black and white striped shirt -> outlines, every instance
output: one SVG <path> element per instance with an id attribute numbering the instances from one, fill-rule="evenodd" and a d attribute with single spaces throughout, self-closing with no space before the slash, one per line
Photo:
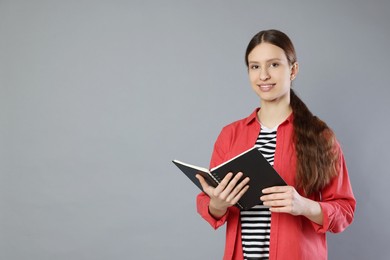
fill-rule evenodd
<path id="1" fill-rule="evenodd" d="M 252 209 L 240 211 L 242 239 L 242 244 L 244 256 L 244 259 L 251 260 L 269 259 L 270 232 L 271 226 L 271 213 L 268 208 L 262 205 L 255 205 Z M 273 167 L 276 144 L 277 128 L 271 129 L 262 126 L 261 130 L 255 145 Z"/>

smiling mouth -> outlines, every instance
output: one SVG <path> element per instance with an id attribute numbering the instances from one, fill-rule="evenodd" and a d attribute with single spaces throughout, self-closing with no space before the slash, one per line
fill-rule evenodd
<path id="1" fill-rule="evenodd" d="M 261 91 L 266 92 L 270 91 L 276 84 L 258 84 L 257 86 L 259 87 Z"/>

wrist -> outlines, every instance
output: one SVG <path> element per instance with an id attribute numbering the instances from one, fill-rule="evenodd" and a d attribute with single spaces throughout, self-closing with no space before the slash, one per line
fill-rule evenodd
<path id="1" fill-rule="evenodd" d="M 320 205 L 317 201 L 315 201 L 305 198 L 306 202 L 306 205 L 305 210 L 303 215 L 310 220 L 318 224 L 322 225 L 323 219 L 323 214 L 322 209 Z"/>
<path id="2" fill-rule="evenodd" d="M 213 200 L 211 200 L 208 207 L 209 212 L 214 218 L 218 219 L 222 217 L 226 214 L 227 210 L 227 207 L 221 207 L 223 208 L 217 207 L 216 207 L 212 201 Z"/>

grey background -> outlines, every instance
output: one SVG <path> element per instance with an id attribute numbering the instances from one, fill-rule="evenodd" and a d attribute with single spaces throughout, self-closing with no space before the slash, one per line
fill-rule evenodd
<path id="1" fill-rule="evenodd" d="M 389 47 L 390 1 L 384 1 L 88 1 L 14 1 L 0 0 L 0 259 L 12 260 L 27 259 L 39 260 L 52 259 L 222 259 L 225 228 L 215 232 L 195 212 L 195 197 L 198 191 L 170 162 L 175 158 L 208 167 L 213 144 L 218 133 L 225 124 L 248 115 L 260 103 L 248 84 L 243 52 L 250 38 L 261 29 L 276 28 L 286 32 L 295 43 L 301 68 L 294 88 L 314 113 L 326 121 L 335 131 L 344 151 L 358 204 L 354 223 L 343 233 L 328 236 L 330 259 L 389 259 L 389 229 L 388 174 L 389 151 Z"/>

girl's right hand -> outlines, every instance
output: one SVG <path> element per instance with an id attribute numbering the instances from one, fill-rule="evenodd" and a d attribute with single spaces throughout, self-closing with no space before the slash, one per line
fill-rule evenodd
<path id="1" fill-rule="evenodd" d="M 197 174 L 196 177 L 199 180 L 204 192 L 210 197 L 209 211 L 215 218 L 219 218 L 223 216 L 226 212 L 228 207 L 235 205 L 243 195 L 247 191 L 249 187 L 248 183 L 249 181 L 249 176 L 240 182 L 239 181 L 243 174 L 240 172 L 235 175 L 230 171 L 220 183 L 217 187 L 213 187 L 209 185 L 201 175 Z"/>

